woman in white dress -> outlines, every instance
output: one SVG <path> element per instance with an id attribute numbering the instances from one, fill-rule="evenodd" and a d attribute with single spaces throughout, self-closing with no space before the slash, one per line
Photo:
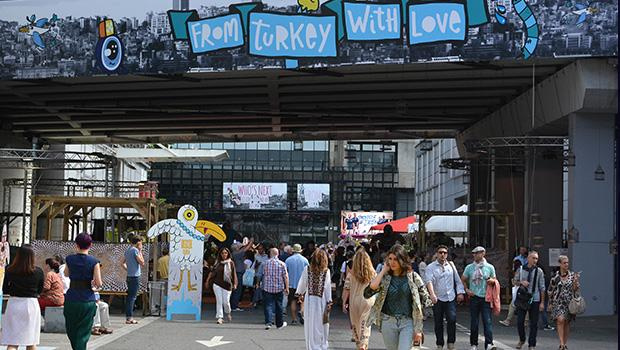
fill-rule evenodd
<path id="1" fill-rule="evenodd" d="M 310 261 L 310 265 L 304 269 L 296 291 L 296 296 L 303 300 L 304 316 L 304 330 L 307 350 L 328 350 L 329 325 L 328 314 L 331 309 L 332 302 L 331 279 L 330 273 L 328 269 L 328 258 L 326 252 L 321 249 L 317 249 L 312 255 Z"/>

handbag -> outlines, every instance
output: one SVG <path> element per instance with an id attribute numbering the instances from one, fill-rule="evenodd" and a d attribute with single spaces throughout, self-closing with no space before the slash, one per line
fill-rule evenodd
<path id="1" fill-rule="evenodd" d="M 532 292 L 528 291 L 530 289 L 523 286 L 519 286 L 516 295 L 514 302 L 515 307 L 519 310 L 528 310 L 532 301 L 533 297 L 533 293 L 536 287 L 537 277 L 538 271 L 538 267 L 535 268 L 534 278 L 531 283 L 535 285 L 532 288 Z M 527 280 L 529 281 L 529 277 L 532 271 L 529 271 Z M 519 276 L 522 275 L 520 271 Z M 521 270 L 522 272 L 522 267 Z"/>
<path id="2" fill-rule="evenodd" d="M 250 268 L 246 269 L 242 277 L 242 285 L 246 287 L 250 287 L 250 288 L 254 287 L 255 270 L 253 268 Z"/>
<path id="3" fill-rule="evenodd" d="M 584 313 L 586 308 L 586 304 L 585 300 L 579 293 L 575 293 L 573 297 L 570 301 L 568 306 L 569 312 L 570 314 L 575 315 L 579 315 Z"/>

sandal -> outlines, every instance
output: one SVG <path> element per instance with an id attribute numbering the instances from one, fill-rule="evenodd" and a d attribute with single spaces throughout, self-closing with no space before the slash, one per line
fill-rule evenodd
<path id="1" fill-rule="evenodd" d="M 91 332 L 91 335 L 95 335 L 98 336 L 102 334 L 100 329 L 98 328 L 93 328 Z"/>
<path id="2" fill-rule="evenodd" d="M 138 321 L 137 321 L 133 319 L 129 320 L 126 320 L 125 324 L 138 324 Z"/>
<path id="3" fill-rule="evenodd" d="M 111 329 L 104 328 L 100 329 L 101 333 L 104 334 L 112 334 L 113 332 L 113 330 Z"/>

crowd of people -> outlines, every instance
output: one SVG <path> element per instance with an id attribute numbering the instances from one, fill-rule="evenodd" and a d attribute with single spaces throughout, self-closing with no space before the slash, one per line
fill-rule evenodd
<path id="1" fill-rule="evenodd" d="M 500 314 L 500 288 L 495 267 L 485 259 L 486 249 L 481 246 L 473 248 L 471 262 L 460 272 L 447 245 L 438 245 L 432 256 L 412 250 L 407 251 L 397 235 L 382 234 L 369 241 L 359 242 L 344 240 L 337 244 L 328 243 L 318 246 L 313 242 L 289 245 L 284 242 L 276 246 L 246 238 L 235 240 L 214 250 L 209 246 L 205 252 L 205 290 L 212 292 L 216 298 L 215 317 L 217 325 L 233 321 L 232 312 L 244 311 L 240 306 L 244 298 L 255 308 L 263 303 L 265 330 L 286 328 L 285 315 L 290 315 L 291 325 L 303 324 L 307 350 L 328 349 L 330 314 L 334 305 L 339 305 L 350 320 L 352 341 L 357 349 L 368 350 L 372 324 L 378 329 L 388 350 L 407 350 L 421 347 L 424 342 L 423 323 L 431 311 L 434 321 L 435 344 L 437 349 L 456 349 L 456 305 L 468 303 L 470 316 L 469 342 L 471 350 L 478 349 L 479 325 L 481 321 L 484 335 L 484 349 L 494 349 L 492 317 Z M 5 274 L 3 291 L 10 296 L 2 323 L 3 329 L 1 342 L 9 349 L 17 349 L 20 345 L 34 350 L 40 339 L 41 317 L 47 307 L 64 306 L 66 332 L 73 349 L 85 350 L 90 336 L 111 333 L 108 304 L 102 301 L 98 292 L 102 286 L 101 263 L 89 254 L 92 240 L 88 234 L 79 234 L 75 240 L 76 253 L 63 258 L 59 256 L 46 258 L 43 270 L 35 266 L 33 248 L 27 244 L 21 245 Z M 529 350 L 537 347 L 538 320 L 542 317 L 544 329 L 553 329 L 546 318 L 548 310 L 556 323 L 560 350 L 567 349 L 570 324 L 576 318 L 569 306 L 579 291 L 579 274 L 570 271 L 568 257 L 560 255 L 558 271 L 551 277 L 538 263 L 538 253 L 522 247 L 513 261 L 513 294 L 508 317 L 500 323 L 509 327 L 515 314 L 517 318 L 517 350 L 527 345 Z M 127 274 L 126 324 L 136 324 L 133 313 L 140 278 L 145 261 L 142 251 L 142 239 L 135 235 L 120 264 Z M 158 279 L 168 278 L 168 250 L 164 249 L 163 256 L 156 262 Z M 444 339 L 444 319 L 447 333 Z"/>

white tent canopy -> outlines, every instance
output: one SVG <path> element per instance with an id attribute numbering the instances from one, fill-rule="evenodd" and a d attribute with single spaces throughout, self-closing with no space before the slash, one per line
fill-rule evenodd
<path id="1" fill-rule="evenodd" d="M 435 215 L 430 218 L 425 224 L 425 228 L 426 232 L 442 232 L 451 233 L 449 232 L 459 233 L 468 232 L 468 216 L 465 215 L 461 216 L 455 216 Z M 462 205 L 462 206 L 452 211 L 455 212 L 468 212 L 468 205 Z"/>

